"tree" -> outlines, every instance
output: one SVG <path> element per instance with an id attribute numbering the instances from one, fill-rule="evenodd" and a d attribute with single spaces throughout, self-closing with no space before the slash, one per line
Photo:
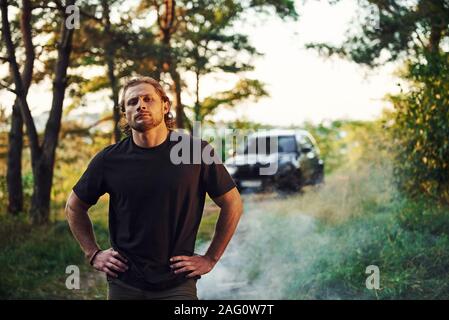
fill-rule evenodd
<path id="1" fill-rule="evenodd" d="M 157 16 L 157 20 L 155 26 L 157 29 L 158 46 L 157 61 L 158 72 L 157 79 L 160 79 L 162 74 L 168 73 L 171 79 L 171 88 L 174 100 L 174 108 L 176 111 L 176 128 L 184 128 L 187 120 L 184 111 L 184 107 L 181 94 L 182 90 L 182 82 L 178 67 L 179 62 L 177 52 L 173 44 L 173 37 L 179 26 L 182 22 L 185 15 L 185 5 L 184 1 L 168 0 L 157 0 L 153 1 L 145 0 L 141 0 L 140 4 L 138 8 L 138 13 L 148 14 L 151 10 L 155 10 Z M 154 29 L 152 25 L 147 29 L 151 30 Z"/>
<path id="2" fill-rule="evenodd" d="M 447 141 L 449 134 L 448 117 L 449 111 L 449 98 L 448 94 L 449 82 L 448 74 L 449 66 L 448 54 L 441 49 L 443 44 L 449 37 L 449 2 L 445 0 L 422 0 L 414 2 L 394 0 L 366 0 L 361 3 L 365 11 L 365 22 L 356 34 L 350 34 L 341 46 L 330 46 L 326 44 L 312 44 L 308 46 L 324 51 L 327 55 L 339 54 L 358 63 L 375 67 L 387 61 L 404 60 L 406 64 L 401 76 L 409 83 L 408 88 L 397 95 L 388 96 L 395 109 L 389 116 L 395 121 L 388 128 L 392 135 L 395 158 L 395 178 L 400 191 L 413 198 L 424 196 L 449 205 L 449 174 L 448 165 L 449 149 Z"/>
<path id="3" fill-rule="evenodd" d="M 396 157 L 395 174 L 396 183 L 409 197 L 418 198 L 423 196 L 449 206 L 449 145 L 448 141 L 449 133 L 449 54 L 443 52 L 439 54 L 428 52 L 426 58 L 420 61 L 409 64 L 405 75 L 409 83 L 408 91 L 389 97 L 395 107 L 395 111 L 391 115 L 394 121 L 390 129 L 394 143 L 394 148 Z"/>
<path id="4" fill-rule="evenodd" d="M 23 121 L 20 112 L 20 103 L 18 98 L 16 98 L 13 107 L 11 118 L 11 125 L 9 133 L 9 137 L 7 161 L 7 178 L 8 200 L 8 213 L 15 214 L 23 210 L 23 199 L 22 176 L 21 164 L 23 143 Z M 35 57 L 34 47 L 32 42 L 31 25 L 31 14 L 32 8 L 29 0 L 23 0 L 20 17 L 20 28 L 25 51 L 25 60 L 23 70 L 21 76 L 24 90 L 23 95 L 26 97 L 31 84 Z"/>
<path id="5" fill-rule="evenodd" d="M 256 101 L 262 97 L 268 96 L 268 92 L 264 89 L 264 85 L 258 80 L 246 79 L 242 79 L 232 89 L 217 93 L 204 99 L 203 101 L 199 101 L 196 103 L 202 107 L 197 110 L 196 120 L 202 122 L 206 120 L 212 122 L 210 118 L 215 114 L 219 107 L 234 107 L 238 103 L 244 100 L 251 100 Z"/>
<path id="6" fill-rule="evenodd" d="M 11 78 L 13 79 L 15 87 L 14 91 L 19 99 L 20 111 L 26 127 L 30 147 L 32 168 L 34 180 L 34 185 L 30 213 L 33 224 L 39 224 L 48 222 L 50 210 L 50 194 L 52 183 L 55 154 L 61 122 L 62 110 L 67 82 L 67 69 L 69 65 L 73 33 L 74 33 L 74 28 L 67 24 L 66 20 L 68 16 L 66 12 L 67 6 L 74 6 L 74 0 L 67 0 L 64 6 L 60 1 L 55 1 L 59 13 L 62 20 L 57 47 L 57 57 L 55 63 L 53 86 L 53 94 L 50 112 L 43 137 L 42 142 L 40 142 L 27 100 L 25 88 L 19 69 L 16 56 L 16 49 L 12 40 L 10 24 L 8 14 L 8 8 L 9 4 L 7 0 L 1 0 L 0 3 L 2 18 L 2 34 L 7 52 L 7 56 L 10 66 Z"/>
<path id="7" fill-rule="evenodd" d="M 156 66 L 156 56 L 158 52 L 154 42 L 154 35 L 145 28 L 137 28 L 133 24 L 133 19 L 138 18 L 132 10 L 120 8 L 126 3 L 122 0 L 111 1 L 101 0 L 99 4 L 91 3 L 84 4 L 81 8 L 81 13 L 85 18 L 80 30 L 75 36 L 72 59 L 72 68 L 99 66 L 104 67 L 105 71 L 104 75 L 87 78 L 80 75 L 73 82 L 73 94 L 74 100 L 68 111 L 80 105 L 80 101 L 85 94 L 94 92 L 104 89 L 109 89 L 111 93 L 111 100 L 113 104 L 112 112 L 114 125 L 113 134 L 115 142 L 121 141 L 122 133 L 120 129 L 121 113 L 119 106 L 119 78 L 130 76 L 133 72 L 148 74 L 158 78 L 159 76 Z M 115 9 L 122 14 L 119 22 L 113 23 L 110 16 L 111 9 Z M 100 11 L 100 15 L 95 14 Z"/>
<path id="8" fill-rule="evenodd" d="M 427 51 L 437 53 L 444 38 L 448 38 L 449 14 L 449 2 L 445 0 L 421 0 L 414 2 L 395 0 L 365 0 L 360 2 L 363 14 L 360 23 L 355 23 L 356 33 L 349 33 L 346 39 L 341 46 L 334 46 L 323 43 L 313 43 L 308 45 L 309 48 L 315 48 L 327 55 L 337 54 L 350 59 L 358 63 L 373 67 L 378 66 L 388 61 L 394 61 L 400 58 L 415 58 L 420 56 L 422 52 Z"/>
<path id="9" fill-rule="evenodd" d="M 276 14 L 282 18 L 298 18 L 295 10 L 293 1 L 285 0 L 255 0 L 247 2 L 228 0 L 220 0 L 208 1 L 204 0 L 188 1 L 178 0 L 156 1 L 142 0 L 139 9 L 144 12 L 151 9 L 156 9 L 157 15 L 157 25 L 162 49 L 159 62 L 160 71 L 169 73 L 172 80 L 175 100 L 177 119 L 177 126 L 181 128 L 189 124 L 181 99 L 181 91 L 183 84 L 181 77 L 182 72 L 191 71 L 196 74 L 196 103 L 194 109 L 194 119 L 201 120 L 200 111 L 201 107 L 199 99 L 200 81 L 201 77 L 211 72 L 222 71 L 232 73 L 237 73 L 252 69 L 251 63 L 239 61 L 239 54 L 245 53 L 249 56 L 248 60 L 256 54 L 256 50 L 249 44 L 247 37 L 233 30 L 234 35 L 229 35 L 234 23 L 243 17 L 241 16 L 250 10 L 262 11 L 268 8 L 274 8 Z M 255 83 L 247 79 L 241 81 L 251 84 Z"/>

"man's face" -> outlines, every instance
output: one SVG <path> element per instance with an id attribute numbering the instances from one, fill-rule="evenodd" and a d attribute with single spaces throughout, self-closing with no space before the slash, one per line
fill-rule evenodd
<path id="1" fill-rule="evenodd" d="M 139 132 L 144 132 L 156 127 L 162 123 L 164 119 L 164 115 L 169 111 L 168 103 L 163 101 L 153 86 L 147 83 L 141 83 L 127 89 L 124 100 L 125 106 L 125 116 L 130 127 Z"/>

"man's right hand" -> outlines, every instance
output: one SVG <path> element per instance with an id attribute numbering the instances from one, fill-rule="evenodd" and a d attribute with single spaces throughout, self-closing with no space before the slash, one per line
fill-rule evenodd
<path id="1" fill-rule="evenodd" d="M 106 273 L 106 274 L 115 278 L 118 276 L 116 272 L 125 272 L 128 268 L 126 264 L 127 260 L 116 251 L 112 248 L 105 250 L 103 250 L 97 254 L 92 262 L 93 267 L 97 270 Z"/>

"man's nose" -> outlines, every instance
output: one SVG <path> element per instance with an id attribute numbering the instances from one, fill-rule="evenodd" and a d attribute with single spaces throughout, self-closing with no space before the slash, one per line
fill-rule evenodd
<path id="1" fill-rule="evenodd" d="M 145 102 L 143 101 L 143 97 L 139 97 L 139 100 L 137 105 L 137 109 L 138 111 L 143 110 L 147 110 L 147 108 Z"/>

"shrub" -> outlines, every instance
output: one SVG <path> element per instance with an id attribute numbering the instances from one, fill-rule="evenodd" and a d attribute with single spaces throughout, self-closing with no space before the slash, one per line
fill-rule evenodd
<path id="1" fill-rule="evenodd" d="M 425 54 L 422 60 L 410 62 L 405 77 L 409 82 L 410 88 L 409 92 L 390 97 L 395 107 L 394 118 L 394 123 L 391 130 L 393 137 L 396 157 L 395 170 L 396 181 L 401 191 L 414 198 L 424 195 L 444 203 L 449 204 L 449 107 L 449 53 L 442 53 L 438 54 Z"/>

